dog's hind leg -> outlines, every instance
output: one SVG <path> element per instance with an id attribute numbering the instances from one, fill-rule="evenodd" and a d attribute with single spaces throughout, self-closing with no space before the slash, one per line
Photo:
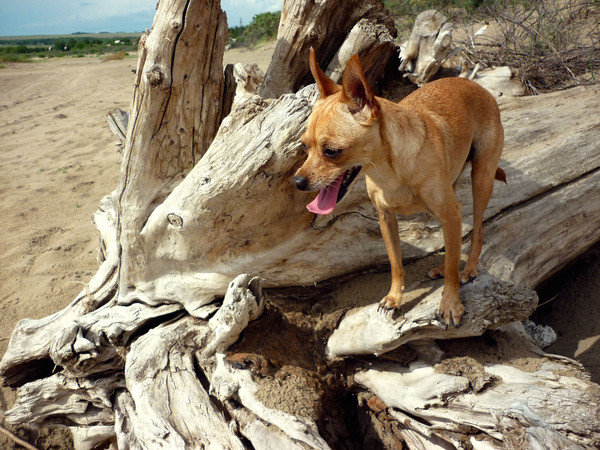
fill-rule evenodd
<path id="1" fill-rule="evenodd" d="M 484 214 L 492 194 L 494 181 L 497 169 L 497 161 L 495 154 L 489 155 L 482 154 L 473 159 L 471 175 L 472 181 L 473 207 L 473 227 L 471 239 L 471 247 L 469 256 L 466 264 L 461 274 L 460 280 L 461 284 L 466 283 L 473 279 L 477 276 L 477 270 L 478 260 L 482 249 L 483 239 L 483 229 L 482 225 Z"/>
<path id="2" fill-rule="evenodd" d="M 444 277 L 445 268 L 445 264 L 443 262 L 442 265 L 438 267 L 434 268 L 427 273 L 428 277 L 432 279 L 438 279 Z M 456 192 L 456 188 L 467 165 L 471 162 L 470 157 L 471 159 L 471 154 L 470 154 L 461 171 L 459 175 L 456 179 L 452 185 L 454 192 Z"/>

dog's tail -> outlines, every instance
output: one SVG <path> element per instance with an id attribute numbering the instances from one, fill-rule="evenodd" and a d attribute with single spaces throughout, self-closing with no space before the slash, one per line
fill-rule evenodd
<path id="1" fill-rule="evenodd" d="M 507 183 L 506 179 L 506 175 L 504 170 L 499 167 L 496 170 L 495 174 L 495 178 L 496 180 L 504 182 L 505 184 Z"/>

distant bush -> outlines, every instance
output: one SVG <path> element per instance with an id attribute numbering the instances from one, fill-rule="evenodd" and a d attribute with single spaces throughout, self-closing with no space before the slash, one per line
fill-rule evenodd
<path id="1" fill-rule="evenodd" d="M 255 15 L 249 25 L 245 27 L 236 27 L 230 30 L 233 38 L 235 33 L 238 36 L 232 46 L 254 46 L 272 39 L 276 38 L 281 14 L 279 10 L 278 12 L 268 12 Z"/>
<path id="2" fill-rule="evenodd" d="M 3 61 L 28 61 L 30 57 L 35 56 L 42 58 L 46 57 L 51 58 L 55 57 L 70 56 L 80 57 L 81 54 L 91 54 L 102 55 L 109 52 L 128 51 L 136 51 L 137 47 L 137 39 L 115 35 L 111 37 L 97 37 L 81 36 L 76 34 L 71 36 L 51 37 L 28 37 L 0 40 L 0 59 Z"/>
<path id="3" fill-rule="evenodd" d="M 385 7 L 389 9 L 392 14 L 396 16 L 403 16 L 408 15 L 415 16 L 421 12 L 430 9 L 441 9 L 456 8 L 465 10 L 467 12 L 472 13 L 482 6 L 496 3 L 496 0 L 383 0 Z"/>
<path id="4" fill-rule="evenodd" d="M 24 55 L 6 54 L 0 54 L 0 62 L 21 62 L 26 60 L 26 58 Z"/>

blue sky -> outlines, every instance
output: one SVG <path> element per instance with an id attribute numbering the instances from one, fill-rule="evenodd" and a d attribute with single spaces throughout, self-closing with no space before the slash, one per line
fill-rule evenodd
<path id="1" fill-rule="evenodd" d="M 127 32 L 142 31 L 151 26 L 155 11 L 156 0 L 0 0 L 0 36 L 51 34 L 68 34 L 79 31 L 90 32 L 99 32 L 103 31 L 114 32 L 123 31 Z M 248 24 L 254 15 L 266 11 L 275 11 L 281 9 L 282 0 L 222 0 L 222 7 L 228 15 L 228 23 L 232 26 L 238 26 L 241 18 L 244 25 Z"/>

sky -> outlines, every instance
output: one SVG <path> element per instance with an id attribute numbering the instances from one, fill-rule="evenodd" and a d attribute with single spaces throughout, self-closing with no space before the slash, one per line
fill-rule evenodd
<path id="1" fill-rule="evenodd" d="M 151 27 L 157 0 L 0 0 L 0 36 L 38 35 L 55 34 L 70 34 L 76 32 L 140 32 Z M 221 7 L 227 14 L 229 26 L 237 26 L 241 22 L 246 26 L 255 14 L 267 11 L 281 10 L 282 0 L 222 0 Z"/>

